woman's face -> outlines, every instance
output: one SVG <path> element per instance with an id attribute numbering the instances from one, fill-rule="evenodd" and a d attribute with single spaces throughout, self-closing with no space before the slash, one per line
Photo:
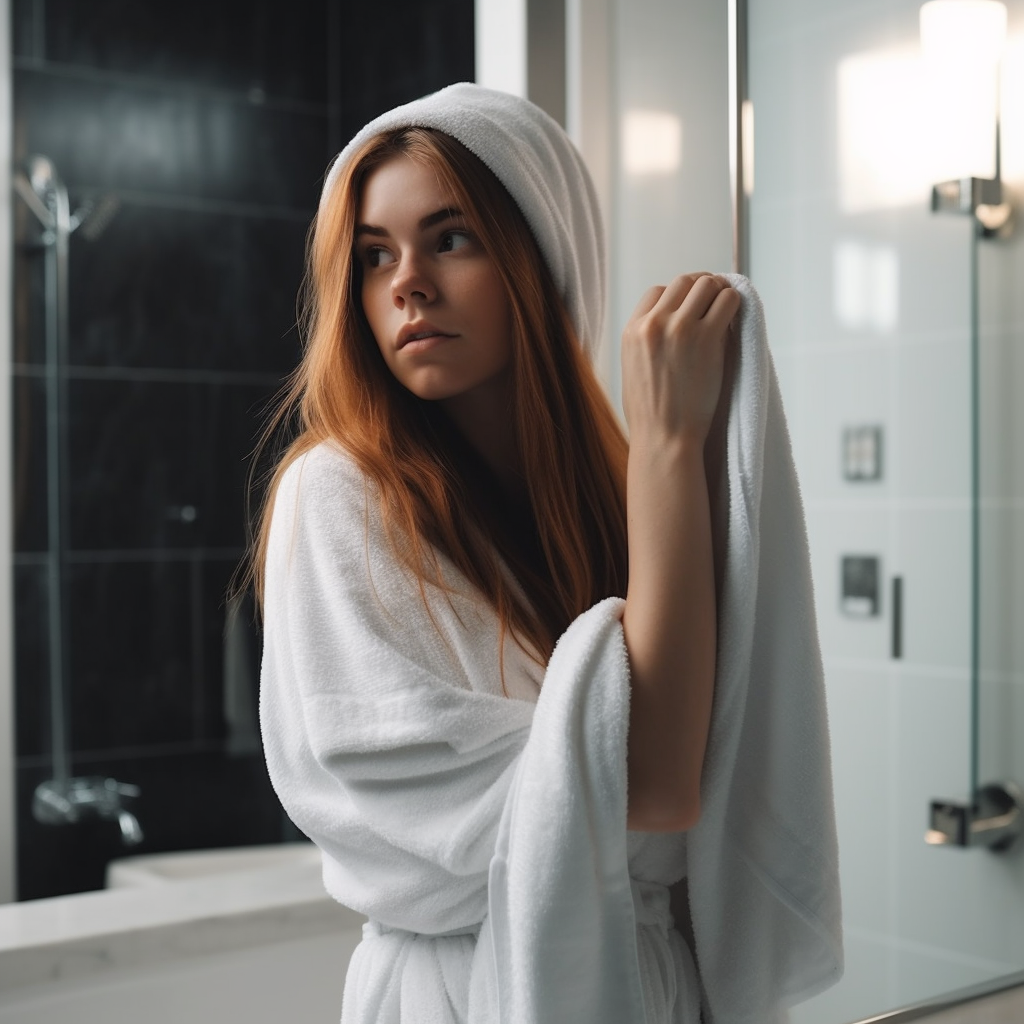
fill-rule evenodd
<path id="1" fill-rule="evenodd" d="M 386 363 L 398 381 L 421 399 L 464 404 L 468 400 L 478 410 L 496 402 L 495 411 L 505 409 L 512 348 L 511 306 L 496 267 L 451 196 L 441 188 L 433 169 L 404 155 L 396 155 L 372 171 L 366 179 L 357 213 L 354 253 L 362 269 L 361 301 L 364 313 Z"/>

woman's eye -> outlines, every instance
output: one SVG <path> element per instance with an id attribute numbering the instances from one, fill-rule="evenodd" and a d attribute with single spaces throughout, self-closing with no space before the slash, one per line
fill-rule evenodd
<path id="1" fill-rule="evenodd" d="M 452 230 L 444 233 L 440 241 L 439 251 L 448 252 L 457 250 L 470 243 L 471 239 L 467 232 L 458 230 Z"/>
<path id="2" fill-rule="evenodd" d="M 392 261 L 391 254 L 384 248 L 377 246 L 370 246 L 364 252 L 363 259 L 367 266 L 372 267 L 378 267 Z"/>

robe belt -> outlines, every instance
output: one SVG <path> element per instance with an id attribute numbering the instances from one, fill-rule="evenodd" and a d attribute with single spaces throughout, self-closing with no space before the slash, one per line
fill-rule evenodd
<path id="1" fill-rule="evenodd" d="M 660 883 L 630 878 L 630 882 L 636 921 L 637 925 L 653 926 L 666 935 L 673 922 L 670 906 L 670 893 L 668 887 Z M 445 938 L 467 936 L 478 937 L 481 927 L 479 923 L 438 933 L 421 933 L 395 927 L 370 919 L 363 926 L 363 938 L 379 937 L 392 934 L 405 938 Z"/>
<path id="2" fill-rule="evenodd" d="M 363 938 L 379 937 L 393 934 L 403 938 L 425 938 L 432 939 L 467 936 L 478 937 L 481 927 L 481 923 L 474 924 L 438 933 L 416 932 L 387 925 L 369 918 L 363 926 Z"/>
<path id="3" fill-rule="evenodd" d="M 673 919 L 670 908 L 670 890 L 665 884 L 649 881 L 643 881 L 630 878 L 636 924 L 656 927 L 665 935 L 673 924 Z"/>

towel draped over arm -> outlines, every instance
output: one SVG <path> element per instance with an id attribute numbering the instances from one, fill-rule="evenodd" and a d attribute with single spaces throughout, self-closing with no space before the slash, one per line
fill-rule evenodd
<path id="1" fill-rule="evenodd" d="M 714 708 L 702 783 L 702 816 L 687 842 L 689 905 L 704 1001 L 704 1024 L 772 1024 L 786 1019 L 785 1007 L 808 998 L 838 981 L 843 967 L 839 872 L 823 668 L 818 642 L 809 552 L 800 493 L 760 298 L 745 277 L 730 278 L 743 297 L 736 327 L 738 338 L 730 383 L 730 409 L 720 441 L 725 451 L 723 477 L 712 495 L 713 526 L 722 552 L 718 658 Z"/>
<path id="2" fill-rule="evenodd" d="M 558 643 L 537 702 L 501 695 L 494 614 L 470 593 L 431 594 L 432 623 L 415 580 L 396 561 L 380 526 L 375 498 L 347 457 L 323 445 L 296 462 L 285 475 L 276 497 L 267 570 L 265 654 L 261 706 L 268 769 L 291 819 L 324 851 L 324 882 L 333 896 L 385 928 L 427 937 L 483 927 L 465 981 L 472 1024 L 523 1024 L 551 1020 L 607 1024 L 645 1020 L 627 850 L 625 768 L 629 681 L 619 599 L 603 601 L 578 618 Z M 411 1006 L 400 1019 L 416 1020 Z"/>

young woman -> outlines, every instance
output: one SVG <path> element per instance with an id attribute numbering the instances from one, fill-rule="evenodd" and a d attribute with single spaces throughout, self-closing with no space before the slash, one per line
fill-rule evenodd
<path id="1" fill-rule="evenodd" d="M 716 596 L 704 447 L 722 390 L 723 361 L 740 295 L 720 276 L 688 273 L 643 294 L 622 338 L 623 398 L 629 445 L 589 364 L 602 322 L 604 265 L 599 214 L 586 170 L 561 128 L 527 101 L 462 84 L 393 112 L 366 127 L 339 156 L 325 186 L 310 245 L 306 350 L 283 415 L 297 413 L 298 431 L 273 477 L 255 560 L 266 620 L 261 712 L 268 767 L 287 813 L 323 849 L 325 884 L 334 897 L 371 918 L 347 973 L 344 1022 L 619 1020 L 624 1010 L 596 997 L 621 948 L 645 1021 L 697 1022 L 700 998 L 692 956 L 668 912 L 668 886 L 684 875 L 684 832 L 696 822 L 716 667 Z M 620 848 L 628 859 L 623 924 L 603 910 L 561 946 L 548 940 L 573 915 L 624 897 L 609 860 Z M 584 875 L 583 888 L 554 915 L 549 907 Z M 527 893 L 505 899 L 525 871 Z"/>

